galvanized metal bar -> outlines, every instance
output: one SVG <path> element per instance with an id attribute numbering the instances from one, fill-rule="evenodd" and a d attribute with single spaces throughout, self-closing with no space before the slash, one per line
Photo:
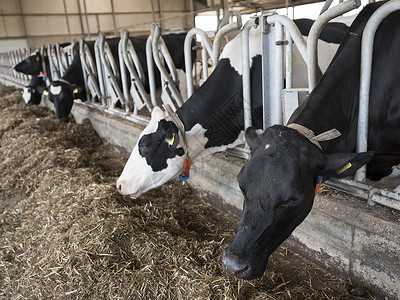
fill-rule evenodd
<path id="1" fill-rule="evenodd" d="M 162 37 L 160 35 L 159 40 L 159 50 L 165 62 L 168 67 L 170 74 L 173 80 L 178 86 L 179 82 L 177 71 L 171 56 L 167 47 Z M 191 70 L 191 66 L 190 69 L 188 70 Z"/>
<path id="2" fill-rule="evenodd" d="M 126 41 L 124 44 L 123 39 L 127 39 L 127 32 L 123 30 L 121 30 L 121 38 L 118 44 L 118 50 L 119 56 L 118 54 L 120 70 L 121 78 L 122 91 L 124 96 L 125 102 L 125 112 L 129 112 L 133 110 L 133 105 L 132 100 L 129 94 L 127 78 L 127 72 L 123 56 L 123 49 L 124 45 L 126 48 Z"/>
<path id="3" fill-rule="evenodd" d="M 103 40 L 102 44 L 103 46 L 100 50 L 101 57 L 102 61 L 105 71 L 105 76 L 107 88 L 107 94 L 110 95 L 110 99 L 109 108 L 113 110 L 115 109 L 115 105 L 118 100 L 120 101 L 122 105 L 126 105 L 126 98 L 125 100 L 123 94 L 121 91 L 119 86 L 118 81 L 120 77 L 120 74 L 111 50 L 108 44 L 105 40 L 105 38 L 103 34 L 100 35 L 100 40 Z"/>
<path id="4" fill-rule="evenodd" d="M 307 51 L 309 63 L 308 64 L 308 70 L 309 92 L 316 86 L 318 79 L 318 72 L 319 72 L 317 47 L 319 36 L 321 32 L 324 25 L 332 19 L 349 11 L 360 6 L 361 3 L 360 0 L 347 0 L 334 7 L 333 7 L 325 12 L 320 16 L 317 19 L 312 26 L 309 33 L 307 44 Z"/>
<path id="5" fill-rule="evenodd" d="M 69 20 L 68 15 L 66 3 L 66 0 L 63 0 L 64 11 L 65 15 L 66 22 L 68 33 L 69 39 L 71 39 L 71 33 Z"/>
<path id="6" fill-rule="evenodd" d="M 275 49 L 274 64 L 273 68 L 274 70 L 272 79 L 271 92 L 271 117 L 270 117 L 272 125 L 283 124 L 282 117 L 282 111 L 281 92 L 284 87 L 284 73 L 283 75 L 284 67 L 284 49 L 282 41 L 283 41 L 283 26 L 279 23 L 275 23 L 275 43 L 274 45 Z"/>
<path id="7" fill-rule="evenodd" d="M 291 34 L 286 33 L 286 37 L 285 37 L 288 42 L 288 43 L 285 48 L 285 74 L 286 84 L 284 88 L 289 89 L 293 87 L 293 61 L 292 63 L 293 57 L 293 40 L 290 35 Z"/>
<path id="8" fill-rule="evenodd" d="M 242 39 L 241 43 L 242 51 L 242 78 L 243 98 L 244 120 L 244 130 L 245 130 L 252 125 L 251 102 L 251 88 L 250 69 L 250 65 L 249 44 L 249 33 L 251 28 L 255 28 L 256 24 L 255 20 L 251 19 L 245 24 L 242 30 Z"/>
<path id="9" fill-rule="evenodd" d="M 192 66 L 192 59 L 191 55 L 192 47 L 192 40 L 197 33 L 201 38 L 201 43 L 203 48 L 202 53 L 203 71 L 205 67 L 207 71 L 207 53 L 211 57 L 213 65 L 215 65 L 214 59 L 213 55 L 211 42 L 208 36 L 203 30 L 196 28 L 192 28 L 187 34 L 185 38 L 184 47 L 185 66 L 185 70 L 191 70 Z M 193 93 L 193 79 L 192 72 L 186 71 L 187 91 L 189 98 Z M 207 75 L 208 77 L 208 72 Z"/>
<path id="10" fill-rule="evenodd" d="M 270 17 L 271 12 L 264 12 L 260 17 L 260 21 L 259 21 L 261 33 L 262 53 L 262 84 L 263 106 L 263 130 L 272 125 L 270 117 L 270 93 L 271 85 L 272 69 L 271 71 L 272 58 L 274 54 L 274 47 L 271 46 L 274 44 L 274 31 L 270 30 L 271 26 L 267 21 L 267 18 Z"/>
<path id="11" fill-rule="evenodd" d="M 228 10 L 225 14 L 218 27 L 218 31 L 230 23 L 230 18 L 234 16 L 236 16 L 237 20 L 237 24 L 240 29 L 242 26 L 242 21 L 240 12 L 236 10 Z"/>
<path id="12" fill-rule="evenodd" d="M 321 15 L 326 11 L 328 10 L 331 5 L 333 1 L 334 0 L 326 0 L 325 3 L 320 12 L 319 15 Z"/>
<path id="13" fill-rule="evenodd" d="M 153 106 L 157 106 L 156 95 L 156 87 L 154 71 L 153 57 L 152 46 L 152 35 L 150 35 L 147 40 L 146 43 L 146 58 L 148 69 L 148 76 L 150 92 L 151 102 Z"/>
<path id="14" fill-rule="evenodd" d="M 278 15 L 274 14 L 276 15 L 271 15 L 267 16 L 267 23 L 272 24 L 273 24 L 277 22 L 281 24 L 285 27 L 286 32 L 288 32 L 292 38 L 295 44 L 298 49 L 300 54 L 306 63 L 306 65 L 308 61 L 307 50 L 307 44 L 304 39 L 300 31 L 296 25 L 293 20 L 292 20 L 286 16 Z"/>
<path id="15" fill-rule="evenodd" d="M 330 179 L 323 183 L 325 185 L 339 190 L 347 193 L 367 200 L 369 204 L 379 203 L 380 204 L 400 211 L 400 194 L 396 191 L 383 188 L 379 188 L 363 183 L 347 179 Z"/>
<path id="16" fill-rule="evenodd" d="M 213 44 L 213 52 L 212 50 L 213 56 L 213 63 L 214 63 L 213 67 L 214 69 L 218 61 L 220 54 L 220 50 L 222 42 L 222 39 L 226 34 L 237 31 L 238 34 L 242 26 L 242 22 L 240 13 L 233 11 L 229 10 L 225 15 L 222 22 L 223 26 L 220 26 L 215 36 Z M 229 19 L 232 15 L 236 15 L 237 19 L 236 22 L 230 23 L 228 23 Z"/>
<path id="17" fill-rule="evenodd" d="M 358 116 L 357 137 L 356 152 L 362 152 L 367 151 L 368 137 L 368 123 L 369 101 L 370 85 L 372 69 L 372 65 L 373 47 L 375 34 L 380 23 L 391 13 L 397 10 L 400 10 L 400 0 L 394 0 L 386 3 L 376 10 L 374 14 L 370 18 L 365 27 L 362 38 L 361 50 L 360 89 L 359 109 Z M 366 174 L 366 168 L 365 166 L 356 171 L 355 179 L 359 181 L 364 181 Z"/>
<path id="18" fill-rule="evenodd" d="M 240 29 L 236 23 L 232 23 L 225 26 L 221 29 L 219 30 L 215 36 L 213 44 L 213 52 L 212 50 L 213 56 L 213 61 L 218 62 L 220 54 L 222 39 L 226 34 L 230 33 L 235 32 L 235 30 L 238 34 Z M 216 67 L 216 63 L 213 67 L 214 68 Z"/>
<path id="19" fill-rule="evenodd" d="M 53 45 L 48 44 L 47 50 L 47 54 L 49 61 L 50 71 L 51 73 L 51 77 L 53 81 L 59 79 L 60 77 L 59 71 L 58 62 L 57 56 Z"/>
<path id="20" fill-rule="evenodd" d="M 134 103 L 134 115 L 137 115 L 138 105 L 136 97 L 140 96 L 141 99 L 144 103 L 149 111 L 151 112 L 153 108 L 152 104 L 149 99 L 143 86 L 142 81 L 137 70 L 139 66 L 141 69 L 140 61 L 138 66 L 136 63 L 136 59 L 134 59 L 135 55 L 138 61 L 136 52 L 129 38 L 129 33 L 125 30 L 123 31 L 122 46 L 122 54 L 123 60 L 130 74 L 131 82 L 131 90 L 134 89 L 136 94 L 136 88 L 139 94 L 132 95 Z M 141 109 L 143 105 L 140 103 L 139 109 Z M 126 96 L 124 91 L 124 95 Z"/>
<path id="21" fill-rule="evenodd" d="M 115 15 L 114 2 L 113 0 L 110 0 L 111 8 L 113 23 L 114 36 L 117 36 L 117 32 L 116 19 Z"/>
<path id="22" fill-rule="evenodd" d="M 91 35 L 89 25 L 88 16 L 86 4 L 86 0 L 83 0 L 84 10 L 86 22 L 87 28 L 87 37 L 89 41 L 91 39 Z"/>
<path id="23" fill-rule="evenodd" d="M 178 105 L 179 106 L 180 106 L 184 103 L 182 96 L 175 85 L 162 63 L 158 54 L 158 49 L 159 41 L 161 33 L 161 29 L 158 25 L 154 24 L 152 26 L 152 44 L 153 58 L 155 62 L 155 63 L 159 70 L 164 81 L 168 84 L 168 88 L 171 92 L 174 99 Z"/>
<path id="24" fill-rule="evenodd" d="M 96 61 L 96 65 L 97 69 L 98 79 L 101 95 L 101 100 L 102 106 L 106 106 L 106 101 L 107 91 L 105 81 L 104 68 L 102 62 L 100 51 L 100 47 L 101 49 L 104 42 L 104 38 L 103 37 L 102 39 L 100 34 L 99 37 L 96 41 L 94 45 L 94 49 Z"/>

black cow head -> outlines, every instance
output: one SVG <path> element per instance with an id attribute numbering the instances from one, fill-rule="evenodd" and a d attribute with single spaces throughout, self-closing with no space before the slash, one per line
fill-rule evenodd
<path id="1" fill-rule="evenodd" d="M 28 75 L 37 76 L 42 72 L 42 59 L 40 54 L 38 51 L 28 57 L 13 67 L 14 70 Z"/>
<path id="2" fill-rule="evenodd" d="M 80 88 L 76 85 L 67 83 L 60 81 L 53 81 L 50 86 L 48 96 L 50 101 L 54 104 L 56 113 L 56 118 L 63 120 L 67 122 L 69 121 L 69 114 L 72 108 L 73 103 L 74 99 L 74 95 L 82 92 Z"/>
<path id="3" fill-rule="evenodd" d="M 45 82 L 42 77 L 34 76 L 32 76 L 31 80 L 28 86 L 26 86 L 21 90 L 22 96 L 26 104 L 33 104 L 37 105 L 40 104 L 41 100 L 42 93 L 44 92 L 46 88 L 45 86 Z"/>
<path id="4" fill-rule="evenodd" d="M 230 273 L 241 279 L 251 280 L 260 277 L 264 271 L 270 255 L 293 231 L 305 218 L 312 208 L 317 178 L 322 175 L 324 180 L 330 177 L 345 177 L 352 173 L 372 159 L 373 152 L 327 155 L 315 145 L 295 130 L 282 126 L 274 126 L 269 128 L 261 135 L 257 135 L 253 128 L 249 128 L 246 132 L 246 139 L 252 151 L 252 156 L 242 169 L 238 176 L 239 185 L 244 195 L 244 206 L 237 233 L 232 244 L 224 250 L 221 260 L 223 267 Z"/>

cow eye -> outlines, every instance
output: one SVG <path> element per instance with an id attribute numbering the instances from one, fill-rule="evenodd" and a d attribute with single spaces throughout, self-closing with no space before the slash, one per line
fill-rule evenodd
<path id="1" fill-rule="evenodd" d="M 142 139 L 139 143 L 139 149 L 142 153 L 142 151 L 146 151 L 149 150 L 150 146 L 150 142 L 146 139 Z"/>
<path id="2" fill-rule="evenodd" d="M 290 199 L 287 203 L 288 206 L 296 206 L 300 204 L 301 203 L 301 199 L 297 197 L 294 197 Z"/>

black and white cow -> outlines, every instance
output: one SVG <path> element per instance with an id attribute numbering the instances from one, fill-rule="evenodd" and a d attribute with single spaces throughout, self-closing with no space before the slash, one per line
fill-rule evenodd
<path id="1" fill-rule="evenodd" d="M 32 76 L 29 85 L 24 87 L 21 91 L 22 95 L 23 98 L 26 104 L 33 104 L 37 105 L 40 104 L 43 90 L 46 86 L 45 78 L 42 76 Z"/>
<path id="2" fill-rule="evenodd" d="M 25 59 L 13 67 L 13 70 L 27 75 L 38 76 L 42 76 L 45 78 L 47 77 L 49 70 L 49 61 L 47 56 L 42 56 L 39 51 L 36 51 Z"/>
<path id="3" fill-rule="evenodd" d="M 177 126 L 172 121 L 168 121 L 163 111 L 159 108 L 154 109 L 149 124 L 141 134 L 116 184 L 120 194 L 138 197 L 147 191 L 161 185 L 175 177 L 183 170 L 186 155 L 190 157 L 192 163 L 205 156 L 244 143 L 243 118 L 241 44 L 241 36 L 239 35 L 227 44 L 223 50 L 216 68 L 208 79 L 184 104 L 176 113 L 184 126 L 184 132 L 178 132 Z M 250 29 L 249 45 L 251 64 L 252 117 L 254 126 L 258 129 L 262 128 L 261 77 L 261 40 L 259 30 Z M 294 78 L 306 78 L 306 69 L 294 69 Z M 169 144 L 173 135 L 175 143 Z"/>
<path id="4" fill-rule="evenodd" d="M 51 85 L 49 91 L 49 99 L 54 103 L 56 111 L 56 118 L 68 121 L 69 117 L 68 116 L 72 108 L 73 102 L 76 98 L 86 101 L 87 96 L 85 91 L 83 74 L 79 55 L 77 55 L 64 75 L 60 80 L 51 82 Z M 162 36 L 171 54 L 171 56 L 177 69 L 184 69 L 184 40 L 187 33 L 180 33 L 178 34 L 171 34 Z M 144 73 L 147 74 L 146 47 L 146 43 L 147 37 L 144 36 L 130 37 L 130 38 L 143 68 Z M 119 57 L 118 48 L 119 38 L 113 38 L 111 39 L 106 39 L 119 70 Z M 161 77 L 158 69 L 154 69 L 156 86 L 161 86 Z M 147 77 L 144 86 L 147 92 L 149 91 L 149 81 Z M 92 52 L 93 50 L 92 42 L 90 42 L 89 48 Z M 121 84 L 120 78 L 117 78 L 120 84 Z M 128 84 L 130 84 L 131 80 L 128 80 Z M 79 93 L 79 95 L 74 95 L 74 93 Z"/>
<path id="5" fill-rule="evenodd" d="M 269 256 L 293 231 L 305 218 L 312 208 L 317 182 L 322 176 L 323 180 L 348 176 L 367 162 L 367 178 L 377 180 L 391 173 L 392 166 L 400 163 L 400 85 L 398 81 L 400 74 L 400 56 L 398 52 L 400 45 L 400 12 L 393 13 L 383 21 L 376 32 L 374 48 L 373 67 L 370 95 L 368 148 L 371 152 L 355 153 L 360 74 L 360 54 L 362 33 L 367 21 L 375 10 L 384 3 L 380 2 L 366 6 L 352 24 L 331 64 L 309 97 L 294 113 L 290 119 L 288 127 L 280 126 L 272 126 L 262 134 L 257 134 L 253 128 L 249 128 L 246 133 L 246 138 L 253 152 L 251 159 L 242 169 L 238 177 L 239 184 L 244 196 L 244 206 L 238 229 L 233 243 L 224 250 L 221 260 L 224 268 L 238 278 L 250 280 L 261 276 L 265 269 Z M 312 130 L 316 135 L 334 128 L 340 131 L 341 136 L 321 143 L 319 148 L 312 140 L 313 135 L 307 130 Z"/>
<path id="6" fill-rule="evenodd" d="M 69 120 L 69 114 L 72 108 L 73 102 L 75 98 L 85 101 L 87 100 L 86 91 L 84 85 L 84 78 L 82 68 L 81 58 L 80 55 L 75 55 L 73 60 L 61 78 L 51 82 L 48 92 L 48 99 L 54 104 L 55 110 L 56 118 L 68 122 Z M 93 58 L 94 56 L 94 41 L 88 41 L 87 44 Z"/>

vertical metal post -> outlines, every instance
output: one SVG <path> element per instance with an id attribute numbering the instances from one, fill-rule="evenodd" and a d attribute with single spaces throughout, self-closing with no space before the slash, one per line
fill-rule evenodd
<path id="1" fill-rule="evenodd" d="M 91 38 L 91 35 L 89 26 L 88 15 L 86 5 L 86 0 L 83 0 L 84 8 L 85 16 L 87 27 L 87 32 L 88 40 L 92 39 Z"/>
<path id="2" fill-rule="evenodd" d="M 253 19 L 246 22 L 242 31 L 241 51 L 242 53 L 242 79 L 243 97 L 244 119 L 244 128 L 245 130 L 252 125 L 251 102 L 251 92 L 250 69 L 250 65 L 249 44 L 249 36 L 251 28 L 255 26 L 255 20 Z"/>
<path id="3" fill-rule="evenodd" d="M 279 23 L 275 23 L 275 36 L 274 43 L 270 43 L 274 49 L 274 56 L 273 72 L 270 73 L 273 74 L 271 79 L 272 83 L 271 90 L 271 118 L 271 125 L 282 124 L 282 113 L 281 92 L 283 89 L 283 84 L 284 76 L 283 72 L 284 68 L 284 57 L 283 52 L 284 48 L 283 41 L 283 25 Z"/>
<path id="4" fill-rule="evenodd" d="M 151 0 L 152 15 L 153 24 L 154 23 L 156 23 L 155 14 L 154 4 L 154 0 Z"/>
<path id="5" fill-rule="evenodd" d="M 146 45 L 146 60 L 148 68 L 148 75 L 150 92 L 151 102 L 153 106 L 157 106 L 156 95 L 156 86 L 154 72 L 153 56 L 152 47 L 152 37 L 151 35 L 147 38 Z"/>
<path id="6" fill-rule="evenodd" d="M 163 0 L 158 0 L 159 10 L 159 22 L 158 22 L 161 28 L 163 28 L 163 17 L 164 19 L 163 12 Z"/>
<path id="7" fill-rule="evenodd" d="M 114 36 L 117 36 L 117 32 L 116 19 L 115 15 L 114 4 L 113 0 L 110 0 L 111 4 L 112 15 L 113 21 Z"/>
<path id="8" fill-rule="evenodd" d="M 286 39 L 288 43 L 285 48 L 286 62 L 285 68 L 286 76 L 285 75 L 286 80 L 286 84 L 285 88 L 288 89 L 293 87 L 293 61 L 292 63 L 293 55 L 293 40 L 288 32 L 287 34 L 286 32 Z"/>
<path id="9" fill-rule="evenodd" d="M 64 10 L 66 21 L 68 33 L 69 39 L 71 39 L 71 33 L 69 21 L 68 15 L 67 11 L 66 2 L 67 1 L 63 0 Z"/>
<path id="10" fill-rule="evenodd" d="M 82 17 L 82 14 L 80 5 L 80 1 L 78 0 L 77 0 L 77 4 L 79 16 L 81 30 L 82 36 L 85 34 L 84 29 Z"/>
<path id="11" fill-rule="evenodd" d="M 270 83 L 271 75 L 271 65 L 273 54 L 273 48 L 271 42 L 274 35 L 270 29 L 271 25 L 267 21 L 268 12 L 264 12 L 260 17 L 260 24 L 262 48 L 262 86 L 263 108 L 263 120 L 264 130 L 271 125 L 270 112 L 270 98 L 271 81 Z"/>
<path id="12" fill-rule="evenodd" d="M 24 32 L 24 36 L 25 38 L 27 37 L 27 33 L 25 21 L 24 17 L 23 10 L 21 2 L 21 0 L 19 0 L 19 4 L 21 16 L 23 25 Z"/>
<path id="13" fill-rule="evenodd" d="M 121 29 L 121 38 L 118 45 L 119 59 L 120 70 L 121 76 L 121 80 L 123 92 L 123 94 L 125 101 L 125 111 L 127 112 L 132 111 L 133 107 L 131 100 L 131 98 L 129 94 L 127 77 L 127 71 L 123 56 L 123 47 L 127 45 L 127 41 L 129 37 L 129 33 L 123 29 L 122 31 Z M 135 82 L 131 82 L 132 86 Z"/>
<path id="14" fill-rule="evenodd" d="M 362 38 L 361 50 L 360 89 L 359 109 L 358 116 L 357 137 L 356 152 L 362 152 L 367 151 L 368 139 L 368 124 L 369 102 L 370 85 L 372 69 L 372 65 L 373 47 L 375 34 L 380 23 L 391 13 L 396 10 L 400 10 L 400 0 L 394 0 L 386 3 L 376 10 L 374 14 L 370 18 L 365 27 Z M 356 171 L 355 178 L 358 181 L 365 181 L 366 173 L 366 167 L 364 166 Z"/>

